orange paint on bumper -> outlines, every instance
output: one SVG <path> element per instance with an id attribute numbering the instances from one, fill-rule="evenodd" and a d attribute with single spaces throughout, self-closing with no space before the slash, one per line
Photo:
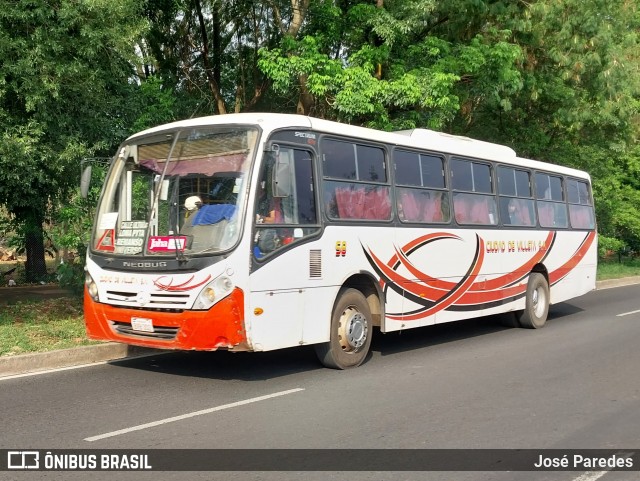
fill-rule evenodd
<path id="1" fill-rule="evenodd" d="M 216 304 L 207 311 L 199 311 L 185 310 L 181 312 L 167 312 L 138 309 L 132 309 L 95 302 L 89 295 L 85 287 L 84 298 L 84 313 L 87 332 L 88 336 L 93 339 L 113 341 L 140 346 L 163 349 L 194 350 L 215 350 L 219 348 L 232 348 L 246 343 L 246 335 L 244 327 L 244 292 L 237 288 L 227 297 Z M 119 333 L 112 328 L 110 320 L 131 324 L 131 317 L 151 318 L 154 326 L 179 328 L 175 339 L 160 339 Z"/>

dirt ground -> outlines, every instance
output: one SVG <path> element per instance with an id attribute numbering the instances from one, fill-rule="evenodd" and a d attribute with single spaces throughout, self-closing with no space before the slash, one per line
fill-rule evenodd
<path id="1" fill-rule="evenodd" d="M 64 289 L 57 285 L 53 284 L 48 284 L 46 285 L 20 286 L 16 287 L 0 287 L 0 305 L 13 304 L 19 301 L 36 300 L 50 298 L 71 297 L 74 295 L 70 290 Z"/>

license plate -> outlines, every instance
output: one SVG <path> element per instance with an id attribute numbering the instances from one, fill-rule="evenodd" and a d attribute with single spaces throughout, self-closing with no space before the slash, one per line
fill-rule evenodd
<path id="1" fill-rule="evenodd" d="M 142 318 L 132 317 L 131 322 L 132 329 L 136 331 L 149 332 L 154 332 L 153 324 L 151 319 L 146 318 Z"/>

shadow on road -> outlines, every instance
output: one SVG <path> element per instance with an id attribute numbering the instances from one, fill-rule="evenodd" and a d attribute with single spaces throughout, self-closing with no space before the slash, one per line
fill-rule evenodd
<path id="1" fill-rule="evenodd" d="M 508 330 L 516 329 L 527 331 L 526 329 L 507 327 L 501 324 L 498 316 L 486 316 L 478 318 L 464 320 L 385 334 L 374 337 L 372 344 L 372 352 L 378 352 L 382 356 L 400 353 L 458 341 L 480 336 L 486 336 Z M 562 303 L 551 306 L 546 327 L 552 327 L 557 321 L 565 322 L 571 316 L 584 310 L 567 303 Z"/>
<path id="2" fill-rule="evenodd" d="M 172 375 L 227 380 L 262 381 L 304 372 L 324 369 L 316 358 L 313 345 L 266 352 L 250 353 L 231 353 L 226 351 L 204 352 L 169 351 L 157 355 L 109 362 L 114 366 L 123 368 L 157 372 Z M 382 334 L 376 329 L 372 342 L 371 351 L 383 356 L 400 354 L 406 352 L 481 336 L 486 336 L 512 329 L 501 325 L 496 317 L 491 316 L 431 326 L 386 334 Z M 583 310 L 566 302 L 551 307 L 549 318 L 549 328 L 559 321 L 566 322 L 573 315 Z M 366 362 L 372 362 L 371 353 Z"/>
<path id="3" fill-rule="evenodd" d="M 204 352 L 190 352 L 180 351 L 140 358 L 115 361 L 109 363 L 114 366 L 125 368 L 158 372 L 179 376 L 185 376 L 224 380 L 262 381 L 298 373 L 324 369 L 317 361 L 312 345 L 267 352 L 247 353 L 231 353 L 226 351 Z"/>

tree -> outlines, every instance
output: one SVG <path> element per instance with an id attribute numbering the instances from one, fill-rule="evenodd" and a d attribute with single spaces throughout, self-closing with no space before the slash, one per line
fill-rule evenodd
<path id="1" fill-rule="evenodd" d="M 268 78 L 257 68 L 258 48 L 273 44 L 281 33 L 274 23 L 274 17 L 280 15 L 281 6 L 275 2 L 236 0 L 223 2 L 219 0 L 146 0 L 145 14 L 152 24 L 144 42 L 144 50 L 150 53 L 149 60 L 154 63 L 155 68 L 149 65 L 142 70 L 146 73 L 153 73 L 161 78 L 164 86 L 173 89 L 186 116 L 248 111 L 256 108 L 263 100 L 269 88 Z"/>
<path id="2" fill-rule="evenodd" d="M 356 123 L 364 123 L 384 129 L 409 128 L 419 126 L 443 129 L 459 114 L 464 103 L 499 102 L 522 86 L 517 64 L 521 56 L 520 47 L 508 41 L 508 33 L 494 28 L 470 28 L 464 20 L 465 10 L 442 10 L 440 4 L 431 0 L 385 1 L 380 0 L 375 5 L 370 2 L 350 2 L 344 8 L 324 2 L 315 2 L 310 7 L 309 21 L 301 28 L 298 39 L 286 35 L 278 48 L 262 48 L 260 66 L 270 78 L 275 89 L 283 94 L 290 91 L 301 78 L 305 84 L 297 86 L 301 96 L 307 90 L 313 97 L 313 103 L 307 101 L 308 108 L 304 112 Z M 458 1 L 456 6 L 482 4 L 486 2 Z M 455 34 L 444 35 L 445 25 L 456 30 Z"/>
<path id="3" fill-rule="evenodd" d="M 134 46 L 144 27 L 134 0 L 23 0 L 15 1 L 1 0 L 0 5 L 0 129 L 2 136 L 0 147 L 0 199 L 17 223 L 25 226 L 27 255 L 27 278 L 32 281 L 45 272 L 42 226 L 48 207 L 64 197 L 78 183 L 80 158 L 111 148 L 115 140 L 123 137 L 132 122 L 127 100 L 136 89 L 133 64 L 136 58 Z"/>
<path id="4" fill-rule="evenodd" d="M 516 16 L 508 15 L 501 20 L 512 33 L 512 41 L 520 46 L 524 54 L 521 63 L 522 88 L 509 98 L 509 109 L 503 109 L 496 105 L 484 104 L 469 122 L 456 122 L 453 129 L 465 134 L 512 145 L 522 155 L 586 170 L 592 174 L 599 233 L 623 240 L 626 244 L 640 250 L 640 226 L 635 212 L 640 208 L 638 174 L 640 170 L 640 152 L 636 146 L 639 130 L 638 117 L 640 107 L 639 44 L 640 18 L 636 2 L 622 0 L 539 0 Z"/>

